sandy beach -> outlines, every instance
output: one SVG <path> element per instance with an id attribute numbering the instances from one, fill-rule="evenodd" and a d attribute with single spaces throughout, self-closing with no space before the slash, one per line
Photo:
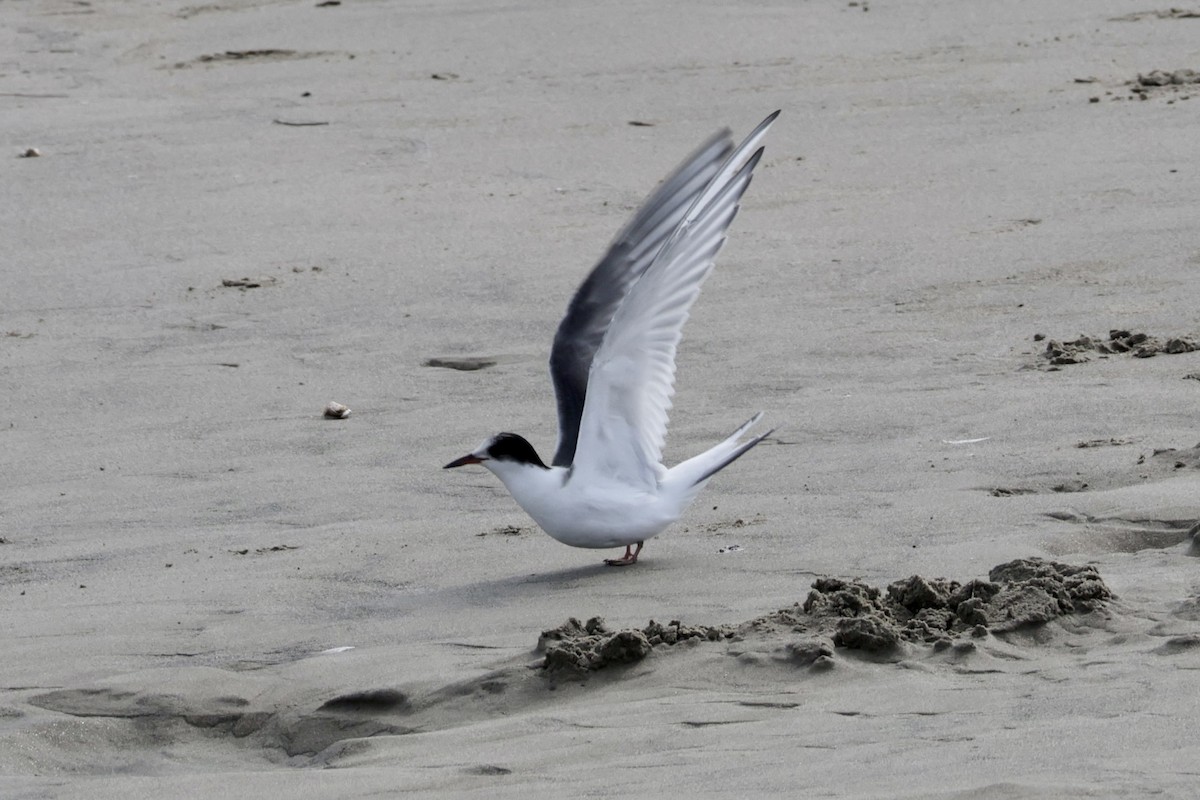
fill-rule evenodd
<path id="1" fill-rule="evenodd" d="M 1200 7 L 1120 1 L 560 3 L 22 0 L 0 4 L 0 399 L 0 633 L 0 794 L 7 798 L 641 796 L 903 798 L 1192 798 L 1196 792 L 1200 653 L 1200 324 L 1200 208 L 1197 204 Z M 777 433 L 715 479 L 683 519 L 648 545 L 634 568 L 604 568 L 612 552 L 569 549 L 540 532 L 490 473 L 440 468 L 500 429 L 520 432 L 546 455 L 557 431 L 546 361 L 555 328 L 575 287 L 644 197 L 685 155 L 723 126 L 742 136 L 774 109 L 783 109 L 728 241 L 684 332 L 665 459 L 671 465 L 717 442 L 758 409 Z M 352 409 L 346 420 L 321 416 L 330 400 Z"/>

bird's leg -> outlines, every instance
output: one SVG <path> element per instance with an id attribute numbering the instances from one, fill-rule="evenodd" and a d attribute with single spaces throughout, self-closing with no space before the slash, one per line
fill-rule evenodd
<path id="1" fill-rule="evenodd" d="M 618 559 L 607 559 L 603 562 L 609 566 L 626 566 L 636 564 L 637 558 L 641 551 L 644 543 L 639 541 L 637 545 L 636 551 L 631 551 L 632 545 L 627 545 L 625 555 Z"/>

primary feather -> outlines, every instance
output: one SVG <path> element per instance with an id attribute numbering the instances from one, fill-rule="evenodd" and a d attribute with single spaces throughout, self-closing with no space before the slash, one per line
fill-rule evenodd
<path id="1" fill-rule="evenodd" d="M 570 467 L 574 458 L 580 422 L 586 399 L 590 367 L 617 308 L 631 287 L 651 264 L 668 237 L 672 235 L 701 192 L 707 187 L 734 147 L 729 131 L 725 130 L 714 135 L 682 163 L 647 199 L 636 214 L 614 239 L 608 250 L 580 286 L 557 330 L 550 358 L 550 370 L 555 389 L 559 423 L 559 436 L 552 465 Z"/>
<path id="2" fill-rule="evenodd" d="M 712 267 L 762 152 L 757 146 L 778 112 L 765 120 L 730 156 L 695 198 L 642 275 L 631 286 L 616 309 L 591 363 L 586 396 L 578 434 L 578 453 L 573 461 L 572 479 L 617 480 L 637 488 L 652 489 L 665 474 L 661 459 L 674 385 L 676 351 L 688 313 Z"/>

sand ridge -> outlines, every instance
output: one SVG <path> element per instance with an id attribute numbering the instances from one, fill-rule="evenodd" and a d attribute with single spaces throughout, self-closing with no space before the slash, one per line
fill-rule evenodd
<path id="1" fill-rule="evenodd" d="M 232 751 L 261 752 L 271 761 L 332 763 L 346 754 L 351 741 L 380 736 L 402 736 L 499 717 L 524 709 L 559 705 L 555 691 L 565 685 L 588 686 L 587 674 L 605 670 L 613 680 L 657 684 L 653 663 L 649 672 L 631 669 L 652 656 L 680 661 L 673 669 L 713 670 L 713 664 L 686 664 L 706 646 L 745 668 L 772 662 L 800 672 L 769 672 L 759 678 L 759 692 L 775 681 L 780 692 L 805 675 L 845 668 L 844 659 L 902 663 L 950 652 L 960 667 L 972 653 L 1002 652 L 1024 661 L 1039 659 L 1038 651 L 1062 646 L 1063 633 L 1045 632 L 1031 649 L 1030 640 L 1006 635 L 1045 627 L 1067 615 L 1079 618 L 1065 630 L 1112 627 L 1121 610 L 1108 608 L 1113 597 L 1094 568 L 1023 558 L 991 569 L 987 580 L 954 581 L 913 576 L 880 590 L 858 580 L 817 579 L 804 602 L 741 623 L 713 625 L 651 622 L 643 628 L 611 630 L 602 619 L 572 620 L 541 633 L 533 651 L 542 657 L 532 662 L 524 655 L 494 664 L 480 677 L 425 689 L 393 686 L 340 692 L 318 703 L 301 698 L 280 702 L 267 677 L 203 668 L 129 676 L 92 687 L 58 690 L 29 697 L 28 704 L 80 719 L 122 720 L 131 723 L 123 747 L 142 739 L 161 742 L 191 738 L 227 742 Z M 1193 637 L 1168 639 L 1156 652 L 1172 655 L 1188 650 Z"/>
<path id="2" fill-rule="evenodd" d="M 1093 566 L 1078 567 L 1035 558 L 1018 560 L 993 567 L 987 581 L 973 580 L 964 583 L 915 575 L 887 586 L 885 593 L 860 581 L 825 577 L 815 581 L 804 603 L 737 625 L 686 625 L 675 619 L 665 626 L 652 620 L 642 629 L 609 630 L 601 618 L 591 618 L 584 625 L 574 618 L 541 634 L 537 649 L 546 654 L 542 669 L 585 672 L 642 660 L 656 647 L 694 641 L 743 641 L 749 633 L 768 627 L 791 626 L 793 631 L 814 638 L 802 644 L 789 643 L 786 648 L 792 659 L 800 652 L 825 666 L 832 653 L 828 646 L 882 653 L 897 648 L 902 641 L 931 643 L 940 648 L 968 632 L 975 637 L 1046 623 L 1064 614 L 1098 612 L 1112 596 Z"/>

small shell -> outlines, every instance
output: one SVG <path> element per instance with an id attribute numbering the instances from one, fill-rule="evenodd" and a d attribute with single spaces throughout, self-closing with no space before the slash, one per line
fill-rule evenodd
<path id="1" fill-rule="evenodd" d="M 351 414 L 351 410 L 346 406 L 337 402 L 332 401 L 324 408 L 324 417 L 331 419 L 347 419 Z"/>
<path id="2" fill-rule="evenodd" d="M 355 646 L 339 646 L 320 651 L 319 655 L 326 655 L 337 654 L 353 650 Z"/>

